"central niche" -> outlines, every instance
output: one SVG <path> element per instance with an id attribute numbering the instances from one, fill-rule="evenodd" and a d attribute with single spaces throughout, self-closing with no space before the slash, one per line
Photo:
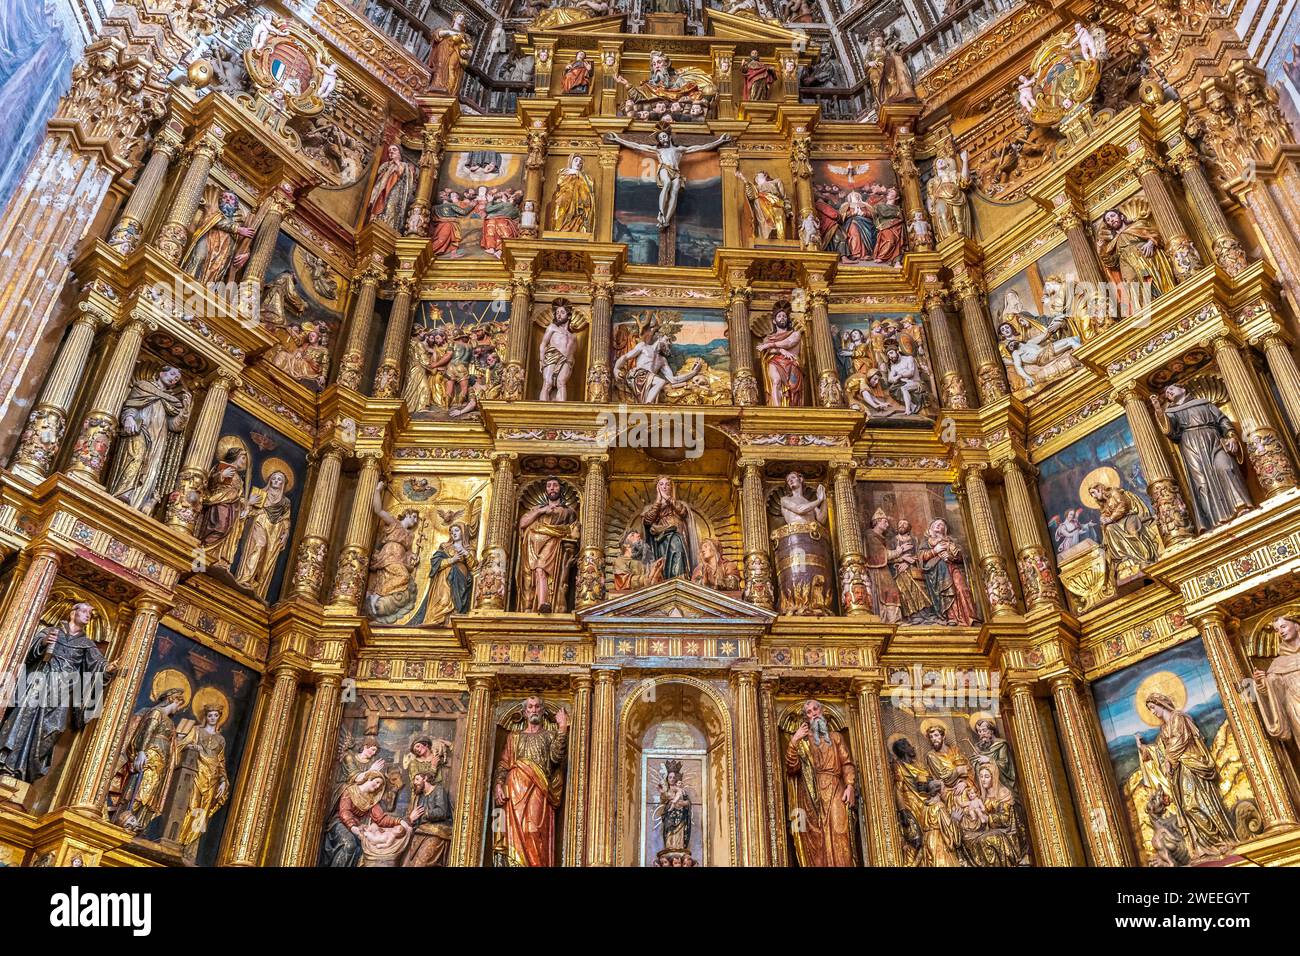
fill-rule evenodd
<path id="1" fill-rule="evenodd" d="M 623 708 L 618 791 L 618 864 L 622 866 L 726 866 L 735 864 L 731 787 L 730 716 L 718 690 L 693 678 L 650 679 L 632 688 Z"/>

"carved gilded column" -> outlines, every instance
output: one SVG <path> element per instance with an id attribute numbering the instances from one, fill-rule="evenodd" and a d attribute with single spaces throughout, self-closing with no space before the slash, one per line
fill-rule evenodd
<path id="1" fill-rule="evenodd" d="M 1097 328 L 1106 324 L 1114 317 L 1115 299 L 1109 292 L 1111 281 L 1101 262 L 1098 251 L 1090 235 L 1085 221 L 1071 202 L 1058 208 L 1055 212 L 1055 219 L 1067 238 L 1067 244 L 1076 269 L 1078 283 L 1088 298 L 1088 310 Z"/>
<path id="2" fill-rule="evenodd" d="M 597 190 L 597 196 L 613 196 L 616 185 L 616 170 L 621 148 L 616 144 L 602 144 L 598 153 L 599 175 Z M 595 223 L 596 231 L 595 241 L 604 243 L 611 242 L 613 237 L 613 203 L 598 204 Z"/>
<path id="3" fill-rule="evenodd" d="M 1181 280 L 1202 269 L 1202 259 L 1199 251 L 1189 235 L 1158 159 L 1149 146 L 1144 146 L 1129 156 L 1149 204 L 1154 222 L 1164 242 L 1176 276 Z"/>
<path id="4" fill-rule="evenodd" d="M 511 295 L 511 311 L 507 342 L 507 362 L 502 381 L 502 401 L 523 401 L 528 364 L 532 299 L 532 278 L 526 271 L 520 271 L 513 276 L 510 283 Z"/>
<path id="5" fill-rule="evenodd" d="M 0 622 L 0 688 L 6 682 L 15 678 L 54 586 L 62 558 L 61 554 L 49 544 L 38 543 L 20 553 L 15 574 L 21 574 L 21 582 L 11 591 Z"/>
<path id="6" fill-rule="evenodd" d="M 354 287 L 358 285 L 343 351 L 340 361 L 337 382 L 341 386 L 358 392 L 361 387 L 361 378 L 365 363 L 365 353 L 373 320 L 378 285 L 384 275 L 376 263 L 370 263 L 352 277 Z"/>
<path id="7" fill-rule="evenodd" d="M 1053 784 L 1054 769 L 1051 755 L 1038 713 L 1031 682 L 1023 680 L 1013 680 L 1010 684 L 1010 723 L 1014 740 L 1016 761 L 1020 780 L 1024 781 L 1019 789 L 1027 805 L 1030 828 L 1033 834 L 1034 862 L 1041 866 L 1065 867 L 1082 865 L 1075 852 L 1075 843 L 1070 834 L 1070 808 L 1061 802 Z"/>
<path id="8" fill-rule="evenodd" d="M 962 410 L 970 407 L 964 378 L 961 372 L 961 354 L 944 301 L 946 292 L 938 281 L 926 283 L 925 302 L 927 317 L 926 329 L 935 359 L 940 380 L 941 404 L 946 408 Z"/>
<path id="9" fill-rule="evenodd" d="M 336 508 L 343 453 L 343 449 L 335 444 L 329 444 L 322 450 L 315 481 L 308 504 L 303 534 L 298 546 L 292 578 L 292 596 L 318 601 L 324 578 L 325 563 L 328 551 L 328 537 Z"/>
<path id="10" fill-rule="evenodd" d="M 908 234 L 908 248 L 918 251 L 930 251 L 934 244 L 931 230 L 922 237 L 911 235 L 910 227 L 916 213 L 920 213 L 921 219 L 928 224 L 929 220 L 922 194 L 919 170 L 915 163 L 916 137 L 909 131 L 899 130 L 894 137 L 894 166 L 902 191 L 904 219 L 904 229 Z"/>
<path id="11" fill-rule="evenodd" d="M 34 482 L 39 481 L 48 475 L 59 452 L 66 427 L 67 418 L 94 343 L 96 326 L 106 320 L 85 303 L 81 303 L 45 384 L 38 403 L 28 419 L 11 464 L 12 470 Z"/>
<path id="12" fill-rule="evenodd" d="M 1269 416 L 1254 373 L 1248 366 L 1237 344 L 1226 336 L 1219 335 L 1212 340 L 1211 346 L 1240 428 L 1245 449 L 1267 498 L 1296 487 L 1296 475 L 1288 453 Z"/>
<path id="13" fill-rule="evenodd" d="M 1275 749 L 1260 722 L 1258 710 L 1246 700 L 1238 689 L 1243 677 L 1248 676 L 1226 631 L 1227 618 L 1221 610 L 1214 608 L 1196 617 L 1196 625 L 1203 639 L 1207 657 L 1220 691 L 1220 696 L 1266 830 L 1293 828 L 1299 819 L 1287 788 Z"/>
<path id="14" fill-rule="evenodd" d="M 805 217 L 813 212 L 814 206 L 812 191 L 812 173 L 811 156 L 812 136 L 805 126 L 799 125 L 794 128 L 791 138 L 790 159 L 790 168 L 794 187 L 797 212 L 797 222 L 801 222 Z"/>
<path id="15" fill-rule="evenodd" d="M 736 696 L 736 740 L 737 786 L 739 791 L 737 805 L 740 824 L 739 863 L 744 866 L 769 866 L 766 835 L 767 815 L 763 778 L 757 692 L 758 668 L 733 670 L 733 677 Z"/>
<path id="16" fill-rule="evenodd" d="M 1264 334 L 1257 344 L 1263 352 L 1275 384 L 1277 393 L 1294 429 L 1300 429 L 1300 369 L 1286 340 L 1277 331 Z"/>
<path id="17" fill-rule="evenodd" d="M 452 841 L 450 865 L 462 867 L 481 866 L 485 820 L 484 813 L 489 797 L 492 751 L 496 728 L 493 719 L 493 705 L 494 677 L 486 674 L 470 674 L 467 679 L 470 690 L 463 758 L 455 808 L 455 824 Z"/>
<path id="18" fill-rule="evenodd" d="M 237 795 L 227 826 L 222 866 L 259 866 L 262 861 L 265 839 L 279 784 L 299 683 L 299 674 L 294 666 L 282 663 L 275 668 L 270 678 L 270 696 L 263 708 L 252 746 L 251 755 L 242 773 L 243 785 Z"/>
<path id="19" fill-rule="evenodd" d="M 67 805 L 78 811 L 97 818 L 102 814 L 120 750 L 123 744 L 153 646 L 163 606 L 153 595 L 143 595 L 134 601 L 132 622 L 113 661 L 115 671 L 105 690 L 100 716 L 89 732 L 89 739 L 80 757 Z"/>
<path id="20" fill-rule="evenodd" d="M 507 605 L 509 565 L 507 551 L 514 539 L 517 481 L 515 470 L 516 454 L 499 452 L 492 455 L 493 466 L 492 493 L 488 511 L 487 532 L 482 560 L 475 575 L 474 604 L 476 609 L 504 610 Z"/>
<path id="21" fill-rule="evenodd" d="M 746 601 L 768 609 L 775 608 L 775 592 L 772 574 L 772 566 L 768 548 L 767 518 L 762 475 L 764 459 L 742 458 L 738 462 L 741 474 L 741 518 L 745 584 L 743 596 Z"/>
<path id="22" fill-rule="evenodd" d="M 1180 147 L 1173 157 L 1173 162 L 1181 177 L 1185 193 L 1206 246 L 1211 249 L 1216 263 L 1229 275 L 1235 276 L 1249 265 L 1244 248 L 1234 234 L 1196 152 L 1185 141 L 1180 139 Z"/>
<path id="23" fill-rule="evenodd" d="M 107 239 L 107 243 L 123 255 L 128 255 L 138 248 L 142 240 L 145 227 L 162 192 L 172 163 L 183 146 L 183 126 L 174 119 L 164 126 L 155 137 L 149 158 L 141 172 L 120 217 Z"/>
<path id="24" fill-rule="evenodd" d="M 887 750 L 882 711 L 882 680 L 859 676 L 853 680 L 857 723 L 854 729 L 858 739 L 857 753 L 862 766 L 858 767 L 857 779 L 861 802 L 866 818 L 866 864 L 875 867 L 895 867 L 903 865 L 901 836 L 898 825 L 898 813 L 892 789 L 893 776 Z"/>
<path id="25" fill-rule="evenodd" d="M 137 315 L 132 315 L 121 328 L 109 360 L 100 374 L 95 394 L 73 449 L 68 474 L 99 485 L 110 455 L 119 425 L 118 418 L 128 392 L 148 322 Z"/>
<path id="26" fill-rule="evenodd" d="M 191 149 L 189 165 L 175 194 L 165 222 L 159 229 L 155 244 L 166 259 L 179 264 L 189 240 L 191 224 L 200 205 L 210 172 L 224 146 L 224 131 L 214 127 L 205 131 Z"/>
<path id="27" fill-rule="evenodd" d="M 835 408 L 844 406 L 845 402 L 836 360 L 834 341 L 830 325 L 828 309 L 828 290 L 820 282 L 808 291 L 808 332 L 811 336 L 813 357 L 817 379 L 817 402 L 822 407 Z"/>
<path id="28" fill-rule="evenodd" d="M 1134 866 L 1137 862 L 1128 834 L 1127 822 L 1116 798 L 1108 758 L 1100 746 L 1100 735 L 1095 726 L 1095 714 L 1072 676 L 1059 674 L 1051 682 L 1064 761 L 1075 786 L 1078 814 L 1091 861 L 1094 866 Z"/>
<path id="29" fill-rule="evenodd" d="M 408 342 L 411 338 L 412 310 L 412 297 L 416 282 L 412 276 L 399 276 L 395 281 L 395 291 L 385 332 L 380 362 L 375 373 L 373 393 L 375 397 L 392 399 L 401 396 L 402 368 Z"/>
<path id="30" fill-rule="evenodd" d="M 565 815 L 562 854 L 563 866 L 582 867 L 586 858 L 585 849 L 587 830 L 587 814 L 586 810 L 592 711 L 592 676 L 586 673 L 571 676 L 573 699 L 568 746 L 568 769 L 566 775 L 568 810 Z"/>
<path id="31" fill-rule="evenodd" d="M 1048 556 L 1038 529 L 1040 514 L 1032 499 L 1021 463 L 1014 459 L 1007 459 L 1000 463 L 1006 495 L 1008 525 L 1016 553 L 1023 594 L 1029 611 L 1042 607 L 1060 608 L 1062 603 L 1053 563 Z"/>
<path id="32" fill-rule="evenodd" d="M 243 281 L 252 284 L 254 288 L 260 289 L 263 282 L 277 243 L 281 225 L 285 216 L 293 209 L 295 200 L 291 190 L 280 186 L 268 199 L 254 237 L 249 258 L 243 273 Z"/>
<path id="33" fill-rule="evenodd" d="M 530 201 L 537 213 L 537 223 L 541 223 L 545 217 L 542 200 L 543 180 L 548 147 L 548 132 L 542 124 L 542 120 L 534 120 L 535 127 L 529 130 L 527 137 L 527 153 L 525 163 L 524 196 L 524 209 Z M 521 227 L 520 235 L 525 238 L 536 238 L 539 233 L 539 225 Z"/>
<path id="34" fill-rule="evenodd" d="M 784 781 L 784 757 L 780 747 L 780 737 L 775 697 L 777 677 L 765 674 L 760 677 L 759 692 L 759 713 L 765 771 L 763 775 L 768 809 L 767 827 L 768 859 L 771 866 L 781 868 L 788 866 L 787 829 L 791 823 L 785 816 Z"/>
<path id="35" fill-rule="evenodd" d="M 841 592 L 841 612 L 850 615 L 872 614 L 872 597 L 864 553 L 854 478 L 856 462 L 849 460 L 835 460 L 830 463 L 835 509 L 835 532 L 839 555 L 839 568 Z"/>
<path id="36" fill-rule="evenodd" d="M 728 276 L 727 303 L 728 345 L 732 377 L 732 401 L 736 406 L 749 406 L 761 404 L 760 394 L 754 371 L 754 351 L 749 313 L 751 290 L 743 273 L 738 270 L 739 274 Z"/>
<path id="37" fill-rule="evenodd" d="M 603 455 L 583 456 L 583 495 L 581 505 L 580 549 L 576 578 L 576 607 L 583 609 L 604 601 L 606 596 L 604 559 L 605 555 L 604 543 L 606 527 L 608 491 L 606 468 L 607 462 Z"/>
<path id="38" fill-rule="evenodd" d="M 975 545 L 983 575 L 985 591 L 994 618 L 1018 614 L 1018 607 L 1012 583 L 1000 550 L 987 487 L 983 473 L 987 465 L 982 464 L 968 465 L 963 471 L 965 489 Z"/>
<path id="39" fill-rule="evenodd" d="M 334 768 L 342 706 L 342 691 L 340 678 L 333 675 L 322 675 L 318 677 L 303 736 L 293 767 L 293 786 L 289 788 L 288 805 L 285 815 L 284 839 L 276 865 L 290 867 L 310 867 L 316 863 L 330 781 L 329 776 Z"/>
<path id="40" fill-rule="evenodd" d="M 590 287 L 591 303 L 591 324 L 588 349 L 589 365 L 586 383 L 586 401 L 593 403 L 604 403 L 609 401 L 610 385 L 610 362 L 614 281 L 608 272 L 598 272 L 592 276 Z"/>
<path id="41" fill-rule="evenodd" d="M 606 667 L 593 668 L 594 684 L 590 745 L 589 789 L 587 795 L 587 862 L 589 866 L 613 866 L 616 858 L 616 800 L 614 792 L 618 746 L 616 695 L 618 670 Z"/>
<path id="42" fill-rule="evenodd" d="M 1136 386 L 1131 384 L 1123 387 L 1115 396 L 1124 408 L 1147 484 L 1147 494 L 1150 499 L 1166 546 L 1194 537 L 1194 529 L 1187 506 L 1177 482 L 1150 406 Z"/>
<path id="43" fill-rule="evenodd" d="M 423 129 L 422 138 L 422 149 L 419 161 L 419 171 L 415 197 L 407 212 L 404 234 L 408 236 L 426 235 L 431 219 L 431 203 L 440 165 L 442 146 L 442 132 L 440 124 L 426 124 Z"/>
<path id="44" fill-rule="evenodd" d="M 230 394 L 240 380 L 226 371 L 218 371 L 211 379 L 195 420 L 183 463 L 174 489 L 167 499 L 166 520 L 169 525 L 187 534 L 195 534 L 202 511 L 201 505 Z"/>
<path id="45" fill-rule="evenodd" d="M 379 478 L 382 451 L 369 450 L 360 453 L 361 463 L 343 544 L 337 559 L 330 601 L 334 605 L 345 605 L 355 610 L 360 606 L 366 583 L 370 551 L 374 538 L 375 517 L 372 506 L 372 501 Z"/>
<path id="46" fill-rule="evenodd" d="M 982 284 L 971 273 L 965 272 L 954 277 L 951 287 L 961 302 L 964 337 L 982 404 L 990 404 L 1009 393 L 1005 372 L 990 323 Z"/>

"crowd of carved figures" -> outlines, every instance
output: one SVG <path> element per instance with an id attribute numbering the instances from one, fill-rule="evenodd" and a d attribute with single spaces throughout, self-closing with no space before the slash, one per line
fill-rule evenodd
<path id="1" fill-rule="evenodd" d="M 385 4 L 348 4 L 312 20 L 255 4 L 149 2 L 136 10 L 156 38 L 144 44 L 126 19 L 87 47 L 10 213 L 38 243 L 18 251 L 0 228 L 0 310 L 9 315 L 0 378 L 12 451 L 0 485 L 0 685 L 13 677 L 24 695 L 0 710 L 0 863 L 11 832 L 66 806 L 120 835 L 117 861 L 403 867 L 637 862 L 665 868 L 782 861 L 799 866 L 1005 867 L 1071 863 L 1212 864 L 1300 826 L 1283 765 L 1300 759 L 1300 606 L 1276 569 L 1292 558 L 1300 404 L 1292 311 L 1300 293 L 1292 135 L 1270 77 L 1243 54 L 1190 78 L 1169 51 L 1219 14 L 1161 0 L 1152 15 L 1028 24 L 1042 36 L 972 125 L 929 112 L 961 70 L 914 71 L 916 47 L 875 27 L 842 58 L 823 3 L 528 1 L 498 15 L 425 3 L 424 28 L 357 46 Z M 592 426 L 617 410 L 657 425 L 699 426 L 698 441 Z M 926 690 L 1006 679 L 959 706 L 906 692 L 911 667 Z M 817 98 L 856 86 L 864 124 L 833 123 Z M 4 262 L 60 279 L 39 290 Z M 52 182 L 67 223 L 45 219 Z M 100 686 L 102 702 L 48 689 Z M 483 104 L 505 93 L 512 110 L 486 115 Z"/>

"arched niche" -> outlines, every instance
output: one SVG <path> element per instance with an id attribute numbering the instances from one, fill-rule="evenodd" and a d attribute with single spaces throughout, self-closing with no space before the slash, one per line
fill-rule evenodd
<path id="1" fill-rule="evenodd" d="M 653 865 L 662 842 L 655 815 L 660 765 L 680 759 L 686 767 L 693 805 L 692 825 L 699 833 L 692 838 L 696 865 L 721 866 L 737 865 L 733 730 L 730 706 L 719 691 L 703 680 L 685 675 L 647 678 L 631 688 L 621 710 L 618 739 L 620 743 L 617 782 L 617 866 Z"/>

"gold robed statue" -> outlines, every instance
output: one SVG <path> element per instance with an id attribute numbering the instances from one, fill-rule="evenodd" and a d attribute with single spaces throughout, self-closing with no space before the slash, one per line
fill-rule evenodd
<path id="1" fill-rule="evenodd" d="M 158 692 L 152 704 L 136 713 L 128 726 L 123 754 L 110 790 L 113 822 L 134 833 L 142 832 L 164 811 L 175 766 L 177 731 L 173 716 L 187 701 L 188 693 L 185 687 L 171 686 Z"/>
<path id="2" fill-rule="evenodd" d="M 595 188 L 591 177 L 583 171 L 584 161 L 582 155 L 574 154 L 569 157 L 568 163 L 557 176 L 551 210 L 551 227 L 554 231 L 590 234 L 593 230 L 595 214 Z"/>
<path id="3" fill-rule="evenodd" d="M 562 799 L 569 726 L 568 712 L 562 708 L 555 713 L 555 729 L 546 726 L 544 705 L 540 697 L 529 697 L 523 705 L 523 728 L 513 730 L 508 734 L 494 781 L 494 804 L 504 812 L 504 826 L 496 829 L 495 851 L 508 867 L 549 867 L 555 865 L 555 818 Z"/>

